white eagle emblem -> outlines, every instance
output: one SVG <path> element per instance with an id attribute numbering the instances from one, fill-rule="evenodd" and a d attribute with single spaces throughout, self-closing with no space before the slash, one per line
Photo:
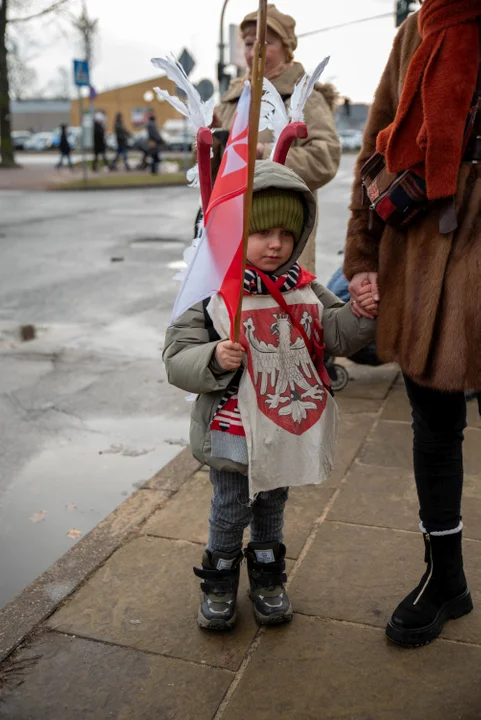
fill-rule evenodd
<path id="1" fill-rule="evenodd" d="M 295 340 L 292 339 L 292 322 L 285 313 L 270 314 L 274 321 L 270 326 L 270 336 L 278 337 L 276 345 L 256 337 L 256 329 L 252 312 L 243 323 L 246 339 L 249 345 L 250 369 L 259 396 L 259 402 L 263 398 L 268 411 L 264 410 L 271 418 L 274 413 L 280 418 L 290 416 L 291 421 L 299 427 L 293 431 L 297 434 L 308 429 L 305 425 L 316 421 L 326 402 L 326 393 L 303 339 L 298 332 Z M 301 321 L 308 336 L 310 336 L 313 317 L 305 311 Z M 308 420 L 308 414 L 313 417 Z"/>

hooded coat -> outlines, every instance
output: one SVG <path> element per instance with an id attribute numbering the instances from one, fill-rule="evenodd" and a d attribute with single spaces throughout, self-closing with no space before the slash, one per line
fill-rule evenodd
<path id="1" fill-rule="evenodd" d="M 167 330 L 163 354 L 169 382 L 187 392 L 199 394 L 192 408 L 190 439 L 193 455 L 201 462 L 222 471 L 237 471 L 247 475 L 247 466 L 222 458 L 212 457 L 210 426 L 219 403 L 234 380 L 236 373 L 224 371 L 217 362 L 215 352 L 218 341 L 210 341 L 206 326 L 203 305 L 199 303 L 181 316 Z M 367 344 L 375 335 L 375 322 L 364 318 L 357 319 L 349 307 L 316 281 L 312 281 L 310 286 L 324 307 L 322 320 L 326 353 L 336 356 L 348 356 Z M 316 202 L 305 182 L 289 169 L 279 164 L 268 161 L 257 161 L 254 178 L 254 192 L 271 187 L 293 190 L 302 194 L 306 207 L 305 227 L 288 263 L 277 270 L 275 275 L 282 275 L 296 262 L 306 243 L 314 225 L 316 216 Z"/>

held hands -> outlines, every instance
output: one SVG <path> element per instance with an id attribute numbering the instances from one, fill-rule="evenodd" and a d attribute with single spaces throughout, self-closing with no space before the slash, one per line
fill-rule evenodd
<path id="1" fill-rule="evenodd" d="M 232 371 L 236 370 L 240 367 L 242 362 L 243 348 L 241 344 L 232 342 L 228 340 L 219 343 L 216 347 L 215 354 L 217 361 L 224 371 Z"/>
<path id="2" fill-rule="evenodd" d="M 377 273 L 371 272 L 357 273 L 352 279 L 349 288 L 351 309 L 354 314 L 358 318 L 362 316 L 373 320 L 378 315 L 379 295 L 377 284 Z"/>

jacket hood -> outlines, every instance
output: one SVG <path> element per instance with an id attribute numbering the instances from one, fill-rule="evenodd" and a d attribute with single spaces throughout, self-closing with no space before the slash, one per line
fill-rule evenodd
<path id="1" fill-rule="evenodd" d="M 303 180 L 292 170 L 281 164 L 268 160 L 260 160 L 256 162 L 254 174 L 254 192 L 271 188 L 296 191 L 303 197 L 305 207 L 305 224 L 299 240 L 296 244 L 292 254 L 287 263 L 277 269 L 275 274 L 279 276 L 287 272 L 298 259 L 305 247 L 315 224 L 317 209 L 315 197 Z"/>
<path id="2" fill-rule="evenodd" d="M 305 70 L 302 64 L 298 62 L 293 62 L 287 66 L 285 70 L 277 77 L 272 80 L 272 83 L 284 100 L 287 100 L 293 93 L 295 85 L 305 74 Z M 331 110 L 334 111 L 338 95 L 336 88 L 331 84 L 316 83 L 315 88 L 317 91 L 322 93 Z M 233 81 L 228 89 L 221 99 L 221 102 L 230 102 L 238 100 L 244 88 L 245 77 Z"/>

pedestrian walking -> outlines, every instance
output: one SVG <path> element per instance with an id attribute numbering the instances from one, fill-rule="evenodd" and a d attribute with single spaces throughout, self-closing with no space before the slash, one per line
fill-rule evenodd
<path id="1" fill-rule="evenodd" d="M 116 154 L 110 167 L 111 170 L 116 170 L 118 160 L 122 156 L 125 170 L 130 170 L 130 167 L 128 163 L 128 141 L 130 134 L 125 127 L 123 120 L 122 112 L 118 112 L 115 119 L 114 131 L 116 136 L 117 146 Z"/>
<path id="2" fill-rule="evenodd" d="M 105 115 L 101 112 L 97 112 L 94 117 L 93 140 L 94 153 L 93 168 L 94 172 L 98 170 L 98 160 L 101 156 L 105 169 L 109 165 L 106 153 L 105 124 Z"/>
<path id="3" fill-rule="evenodd" d="M 328 390 L 328 377 L 321 357 L 323 341 L 328 353 L 342 357 L 353 353 L 374 338 L 375 321 L 355 316 L 349 304 L 344 304 L 297 263 L 313 228 L 317 211 L 315 197 L 303 180 L 290 169 L 268 160 L 256 162 L 253 200 L 248 239 L 241 335 L 239 344 L 228 340 L 230 323 L 226 307 L 218 294 L 188 310 L 168 328 L 163 356 L 170 384 L 199 395 L 193 407 L 190 438 L 194 457 L 210 467 L 210 478 L 213 486 L 207 546 L 195 575 L 202 580 L 198 622 L 201 627 L 218 630 L 233 628 L 236 617 L 236 599 L 242 558 L 246 556 L 254 614 L 259 624 L 279 624 L 292 619 L 292 607 L 285 588 L 284 510 L 290 486 L 323 482 L 331 465 L 338 423 L 337 408 Z M 250 540 L 243 554 L 243 532 L 250 524 Z M 372 308 L 372 297 L 366 291 L 361 307 Z"/>
<path id="4" fill-rule="evenodd" d="M 479 89 L 481 0 L 425 0 L 420 11 L 407 19 L 400 28 L 374 100 L 356 168 L 343 272 L 350 281 L 350 294 L 357 314 L 375 315 L 359 307 L 362 283 L 369 281 L 378 303 L 377 353 L 382 360 L 400 363 L 413 416 L 413 463 L 418 496 L 426 568 L 418 585 L 399 603 L 387 625 L 388 638 L 409 647 L 427 644 L 441 633 L 445 621 L 471 612 L 472 602 L 463 568 L 461 506 L 463 479 L 462 435 L 466 425 L 465 389 L 481 389 L 481 286 L 479 279 L 481 252 L 481 115 L 471 111 L 477 102 L 476 83 Z"/>
<path id="5" fill-rule="evenodd" d="M 147 123 L 148 141 L 149 152 L 151 157 L 151 174 L 157 174 L 160 161 L 160 157 L 159 153 L 163 143 L 162 138 L 156 124 L 156 119 L 154 114 L 150 115 Z"/>
<path id="6" fill-rule="evenodd" d="M 57 168 L 63 167 L 63 162 L 66 158 L 69 167 L 72 171 L 73 167 L 71 156 L 71 147 L 68 139 L 67 132 L 67 125 L 63 124 L 59 127 L 61 127 L 61 132 L 59 146 L 60 156 L 58 161 L 55 167 Z"/>
<path id="7" fill-rule="evenodd" d="M 333 114 L 338 93 L 332 85 L 319 83 L 307 101 L 304 116 L 308 131 L 307 139 L 297 139 L 289 152 L 286 164 L 300 176 L 314 193 L 333 179 L 337 172 L 340 161 L 341 149 Z M 306 74 L 303 65 L 293 59 L 298 42 L 295 30 L 296 22 L 294 18 L 279 11 L 274 4 L 267 4 L 267 40 L 265 74 L 288 105 L 296 84 Z M 256 35 L 257 10 L 245 16 L 240 25 L 248 70 L 247 77 L 233 80 L 226 93 L 222 96 L 220 105 L 216 108 L 214 120 L 217 127 L 230 131 L 233 124 L 238 102 L 246 79 L 250 79 Z M 273 135 L 269 129 L 259 133 L 258 158 L 269 158 L 272 149 Z M 309 271 L 315 271 L 315 239 L 316 231 L 314 227 L 313 236 L 307 247 L 301 260 Z"/>

